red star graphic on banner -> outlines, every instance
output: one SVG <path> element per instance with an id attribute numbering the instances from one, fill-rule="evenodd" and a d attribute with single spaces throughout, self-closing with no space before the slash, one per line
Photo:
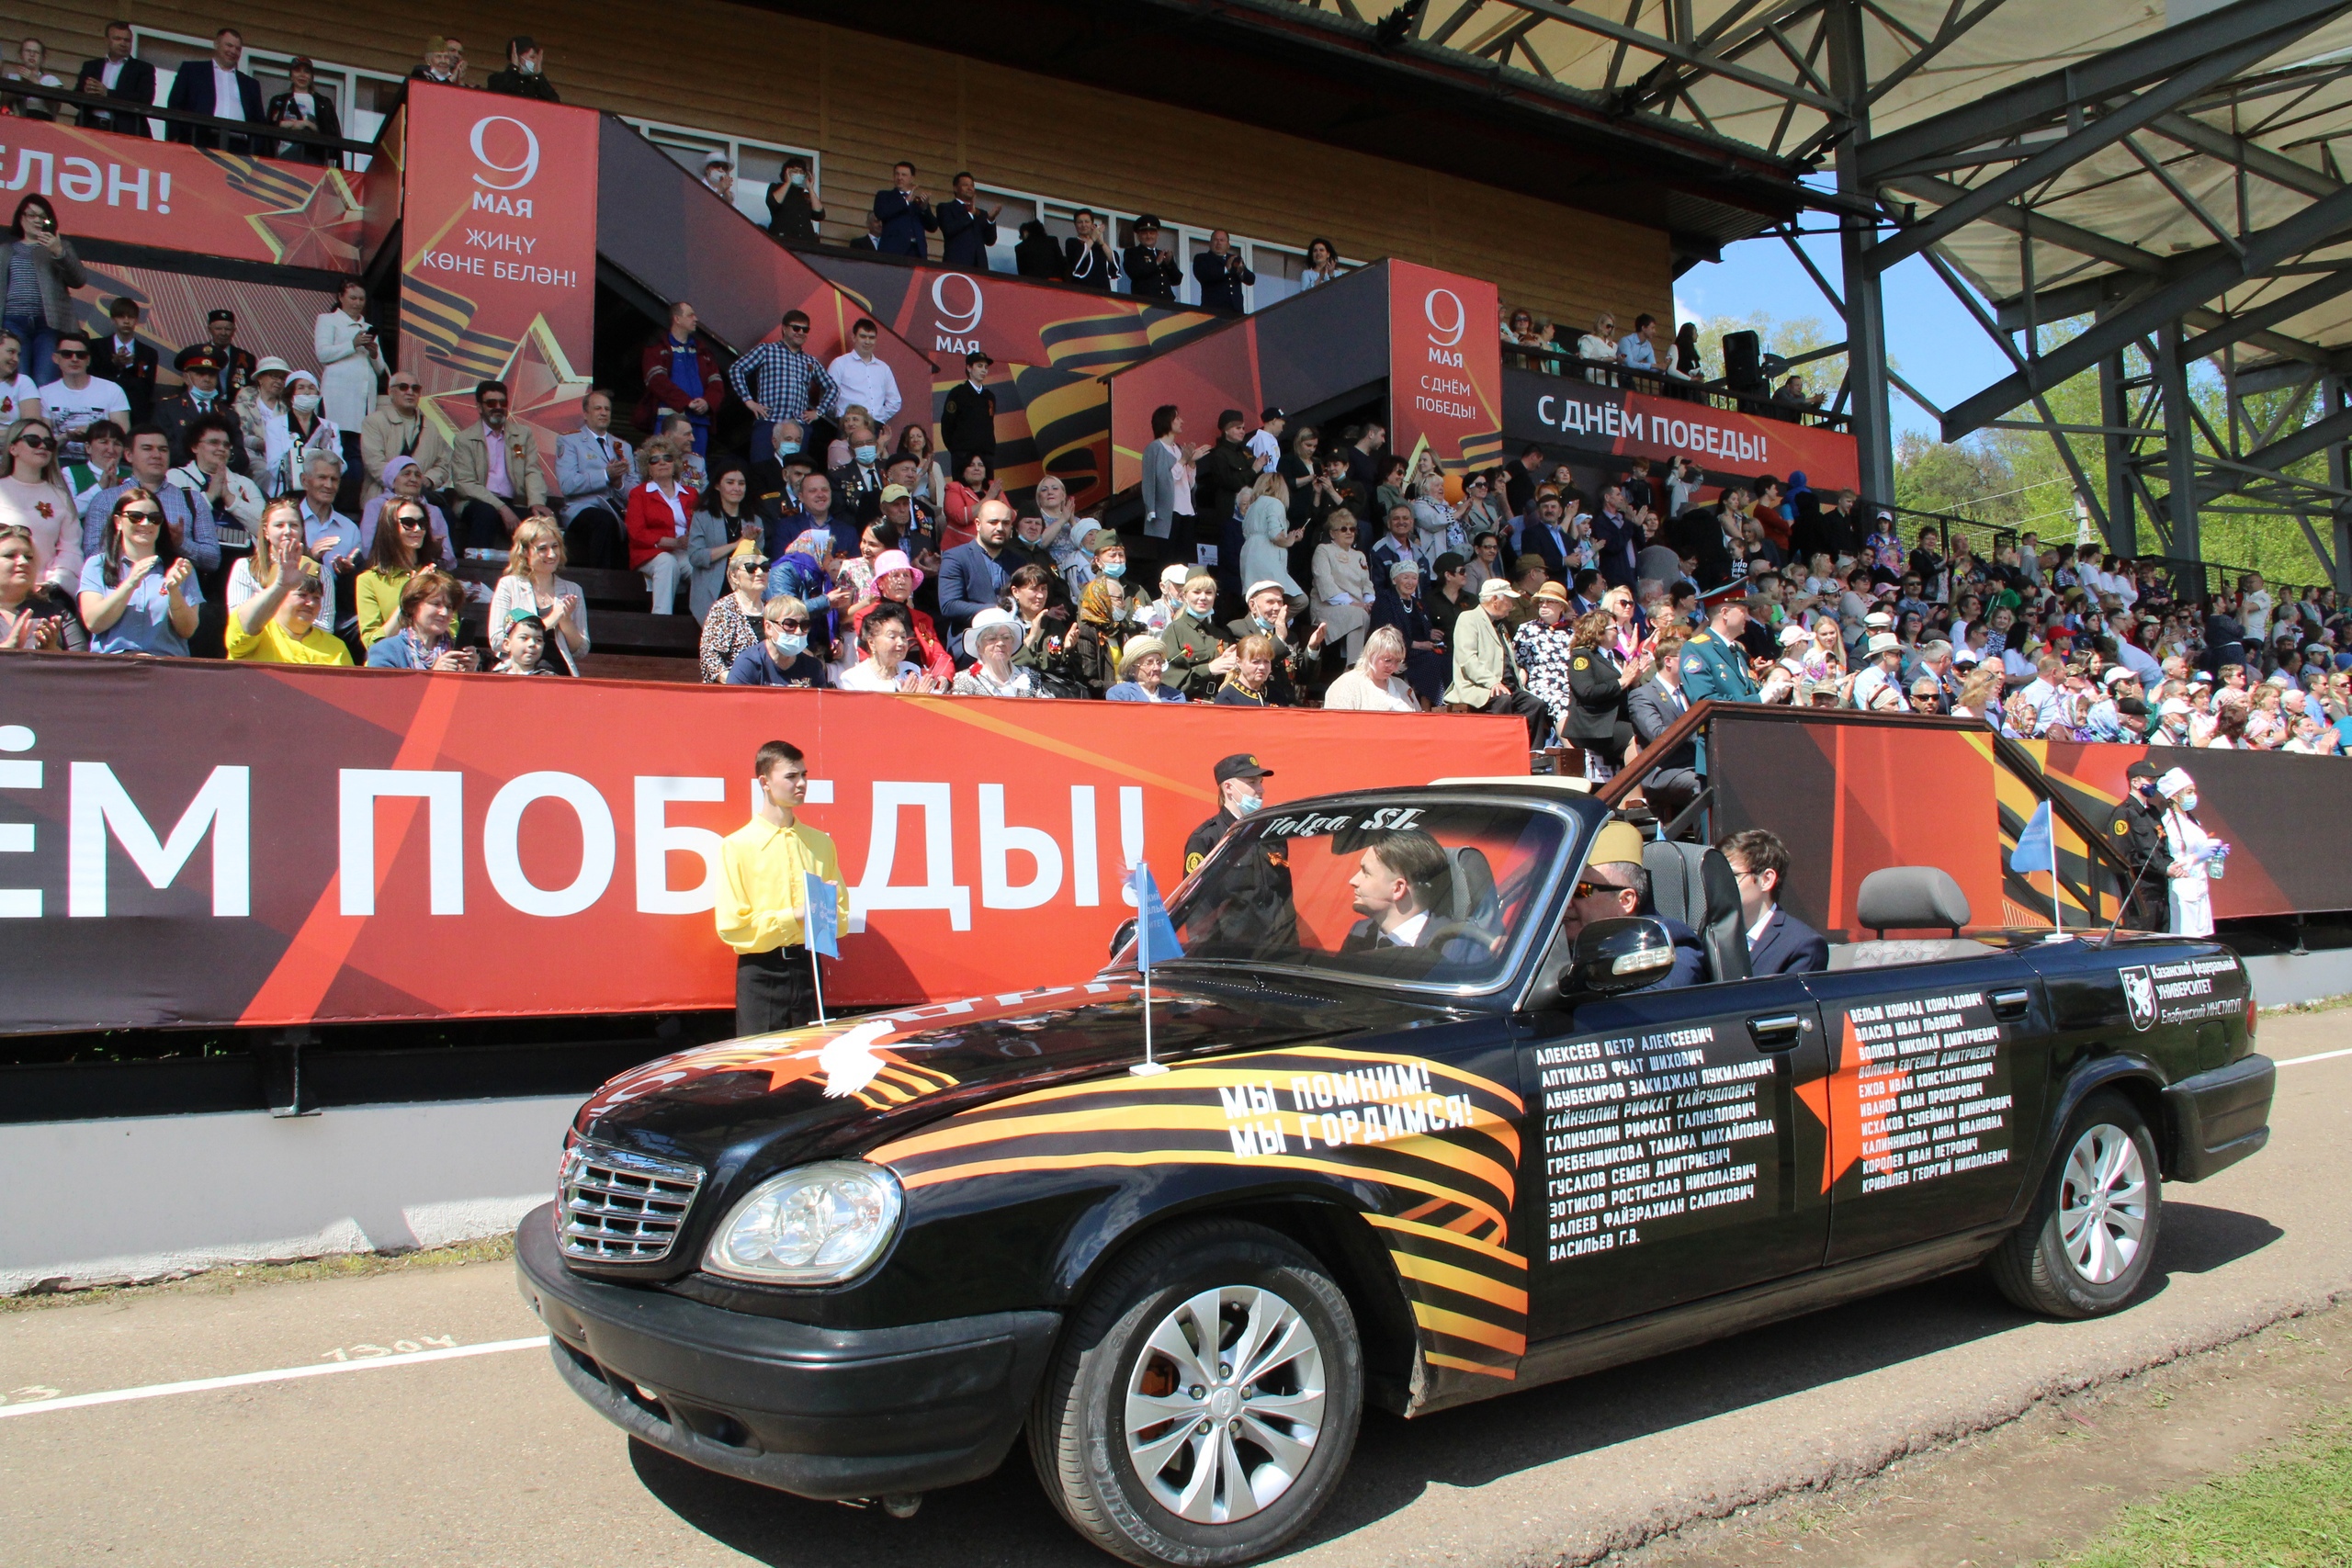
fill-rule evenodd
<path id="1" fill-rule="evenodd" d="M 1889 1172 L 1900 1167 L 1899 1156 L 1863 1156 L 1864 1143 L 1885 1135 L 1884 1113 L 1888 1103 L 1909 1082 L 1907 1075 L 1868 1060 L 1850 1014 L 1844 1019 L 1838 1069 L 1826 1077 L 1793 1086 L 1798 1098 L 1827 1131 L 1820 1190 L 1825 1194 L 1860 1159 L 1868 1168 Z M 1866 1100 L 1874 1108 L 1869 1115 L 1863 1112 Z M 1891 1058 L 1892 1048 L 1883 1045 L 1880 1049 Z"/>
<path id="2" fill-rule="evenodd" d="M 349 195 L 340 173 L 331 171 L 321 178 L 307 201 L 300 206 L 255 215 L 251 220 L 277 248 L 281 265 L 335 270 L 349 268 L 358 261 L 363 215 Z"/>

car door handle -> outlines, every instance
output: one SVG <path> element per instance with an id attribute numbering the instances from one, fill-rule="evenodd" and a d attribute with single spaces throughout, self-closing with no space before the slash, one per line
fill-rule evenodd
<path id="1" fill-rule="evenodd" d="M 1758 1050 L 1772 1052 L 1789 1049 L 1797 1043 L 1803 1030 L 1801 1015 L 1791 1013 L 1750 1018 L 1747 1026 Z"/>
<path id="2" fill-rule="evenodd" d="M 1994 992 L 1990 999 L 1996 1019 L 2010 1021 L 2024 1018 L 2030 1007 L 2030 994 L 2027 989 L 2020 988 Z"/>

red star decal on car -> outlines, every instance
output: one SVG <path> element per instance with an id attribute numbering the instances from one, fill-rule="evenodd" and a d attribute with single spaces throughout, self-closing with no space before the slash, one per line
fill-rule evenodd
<path id="1" fill-rule="evenodd" d="M 1864 1156 L 1864 1144 L 1885 1136 L 1885 1115 L 1901 1089 L 1908 1084 L 1908 1076 L 1894 1067 L 1894 1053 L 1890 1045 L 1879 1045 L 1880 1060 L 1871 1060 L 1871 1047 L 1859 1041 L 1852 1017 L 1845 1018 L 1836 1072 L 1793 1087 L 1797 1097 L 1827 1131 L 1820 1190 L 1826 1195 L 1838 1179 L 1860 1159 L 1870 1170 L 1891 1171 L 1900 1168 L 1900 1156 Z"/>

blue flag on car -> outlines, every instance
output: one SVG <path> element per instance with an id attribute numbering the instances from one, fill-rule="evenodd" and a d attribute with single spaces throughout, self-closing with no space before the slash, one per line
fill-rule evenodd
<path id="1" fill-rule="evenodd" d="M 838 902 L 834 887 L 815 872 L 805 873 L 806 904 L 804 914 L 804 940 L 813 951 L 824 956 L 838 958 Z"/>
<path id="2" fill-rule="evenodd" d="M 2052 825 L 2052 808 L 2046 798 L 2039 806 L 2021 833 L 2009 860 L 2009 870 L 2021 874 L 2031 872 L 2056 873 L 2055 851 Z"/>
<path id="3" fill-rule="evenodd" d="M 1137 913 L 1137 967 L 1147 972 L 1153 964 L 1182 956 L 1183 951 L 1147 863 L 1138 863 L 1133 868 L 1127 880 L 1136 896 Z"/>

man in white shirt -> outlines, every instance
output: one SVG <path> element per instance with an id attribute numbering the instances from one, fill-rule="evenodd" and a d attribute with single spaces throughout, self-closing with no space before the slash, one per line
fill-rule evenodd
<path id="1" fill-rule="evenodd" d="M 340 632 L 356 628 L 356 597 L 337 583 L 347 582 L 363 564 L 359 553 L 358 524 L 335 511 L 335 501 L 345 468 L 338 455 L 322 449 L 310 453 L 301 470 L 302 500 L 300 509 L 306 548 L 322 567 L 325 592 L 318 624 Z"/>
<path id="2" fill-rule="evenodd" d="M 1276 472 L 1282 455 L 1280 440 L 1285 431 L 1286 416 L 1284 411 L 1277 407 L 1269 407 L 1262 412 L 1261 427 L 1250 436 L 1247 446 L 1259 473 Z"/>
<path id="3" fill-rule="evenodd" d="M 2033 678 L 2018 691 L 2031 703 L 2036 712 L 2034 734 L 2040 736 L 2058 720 L 2063 711 L 2062 685 L 2064 670 L 2064 660 L 2045 652 L 2033 666 Z"/>
<path id="4" fill-rule="evenodd" d="M 13 331 L 0 330 L 0 429 L 19 420 L 38 417 L 42 412 L 36 383 L 21 371 L 23 344 Z"/>
<path id="5" fill-rule="evenodd" d="M 2132 671 L 2145 688 L 2152 690 L 2162 678 L 2161 666 L 2155 658 L 2131 640 L 2133 617 L 2129 610 L 2118 610 L 2109 616 L 2108 624 L 2116 646 L 2118 661 Z"/>
<path id="6" fill-rule="evenodd" d="M 903 404 L 892 369 L 876 356 L 878 328 L 871 319 L 860 318 L 852 328 L 853 351 L 838 357 L 826 367 L 835 382 L 836 395 L 828 412 L 837 423 L 844 411 L 853 406 L 864 406 L 877 431 L 890 423 Z"/>
<path id="7" fill-rule="evenodd" d="M 2275 602 L 2259 572 L 2249 572 L 2240 578 L 2240 619 L 2249 643 L 2267 641 L 2270 631 L 2270 620 Z"/>
<path id="8" fill-rule="evenodd" d="M 88 337 L 77 332 L 60 334 L 53 352 L 60 378 L 41 387 L 38 391 L 43 415 L 52 423 L 61 444 L 60 461 L 80 461 L 85 457 L 85 434 L 95 421 L 107 417 L 125 426 L 130 423 L 128 397 L 118 384 L 91 375 L 93 346 Z"/>

